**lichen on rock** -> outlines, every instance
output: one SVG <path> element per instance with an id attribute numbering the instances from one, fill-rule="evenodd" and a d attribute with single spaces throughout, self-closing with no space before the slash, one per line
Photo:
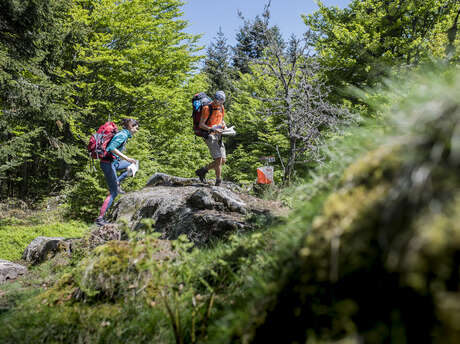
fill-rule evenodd
<path id="1" fill-rule="evenodd" d="M 5 260 L 0 259 L 0 284 L 13 280 L 23 275 L 27 272 L 27 268 L 25 266 Z"/>

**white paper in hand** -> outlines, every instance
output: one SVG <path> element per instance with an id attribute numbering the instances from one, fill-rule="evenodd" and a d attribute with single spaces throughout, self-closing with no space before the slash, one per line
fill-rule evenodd
<path id="1" fill-rule="evenodd" d="M 226 128 L 226 129 L 222 131 L 222 135 L 225 136 L 234 136 L 236 135 L 236 131 L 234 130 L 234 126 L 233 126 L 229 128 Z"/>
<path id="2" fill-rule="evenodd" d="M 129 165 L 127 169 L 128 175 L 134 177 L 139 168 L 139 161 L 136 160 L 136 163 L 133 163 Z"/>

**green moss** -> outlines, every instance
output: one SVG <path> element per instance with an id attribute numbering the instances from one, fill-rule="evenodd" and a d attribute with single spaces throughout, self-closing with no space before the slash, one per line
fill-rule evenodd
<path id="1" fill-rule="evenodd" d="M 0 259 L 15 261 L 19 260 L 21 257 L 23 252 L 29 243 L 38 236 L 59 237 L 71 238 L 80 237 L 88 230 L 88 225 L 84 223 L 75 221 L 69 222 L 60 222 L 32 225 L 15 225 L 11 224 L 5 225 L 0 225 Z"/>
<path id="2" fill-rule="evenodd" d="M 370 152 L 352 164 L 345 170 L 341 180 L 341 185 L 357 185 L 361 184 L 370 186 L 391 178 L 392 174 L 401 166 L 403 159 L 401 155 L 402 148 L 400 144 L 393 144 L 391 145 L 384 145 Z"/>
<path id="3" fill-rule="evenodd" d="M 107 244 L 97 247 L 92 255 L 84 259 L 78 267 L 75 276 L 78 286 L 86 296 L 91 297 L 99 295 L 103 297 L 112 298 L 119 295 L 124 284 L 129 282 L 131 273 L 136 273 L 136 268 L 129 262 L 133 258 L 133 244 L 121 241 L 110 241 Z"/>
<path id="4" fill-rule="evenodd" d="M 413 223 L 414 233 L 410 243 L 401 258 L 397 266 L 394 261 L 388 262 L 388 267 L 393 270 L 397 268 L 403 271 L 403 283 L 408 286 L 422 293 L 432 293 L 436 295 L 449 291 L 452 277 L 460 275 L 460 257 L 456 257 L 460 251 L 460 192 L 453 201 L 442 211 L 433 204 L 433 207 L 427 209 L 422 216 Z"/>

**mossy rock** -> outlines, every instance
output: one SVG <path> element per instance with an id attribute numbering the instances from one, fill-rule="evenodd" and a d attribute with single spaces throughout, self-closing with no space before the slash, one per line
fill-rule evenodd
<path id="1" fill-rule="evenodd" d="M 87 301 L 116 300 L 133 294 L 135 295 L 146 287 L 153 288 L 157 283 L 161 283 L 162 279 L 151 271 L 162 273 L 161 267 L 165 261 L 174 259 L 177 254 L 169 241 L 149 238 L 141 241 L 110 241 L 103 245 L 95 248 L 92 254 L 81 262 L 74 273 L 73 279 L 77 288 L 74 293 L 74 299 Z"/>
<path id="2" fill-rule="evenodd" d="M 460 343 L 460 143 L 460 107 L 457 97 L 446 96 L 443 100 L 431 101 L 428 94 L 426 103 L 397 115 L 409 117 L 414 129 L 395 141 L 372 152 L 348 168 L 337 191 L 330 195 L 324 204 L 322 214 L 315 219 L 292 262 L 293 267 L 279 284 L 279 292 L 271 305 L 257 315 L 260 325 L 250 329 L 252 342 L 261 343 L 270 340 L 282 329 L 285 343 L 304 342 L 329 342 L 347 338 L 368 343 Z M 460 76 L 453 90 L 460 90 Z"/>

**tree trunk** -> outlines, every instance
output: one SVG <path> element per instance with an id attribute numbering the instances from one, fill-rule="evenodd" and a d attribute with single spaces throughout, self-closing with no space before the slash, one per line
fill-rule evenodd
<path id="1" fill-rule="evenodd" d="M 296 158 L 296 148 L 297 150 L 296 143 L 296 139 L 292 137 L 290 138 L 290 142 L 289 157 L 286 165 L 285 172 L 283 178 L 283 183 L 284 185 L 288 185 L 290 184 L 292 175 L 294 171 Z"/>
<path id="2" fill-rule="evenodd" d="M 23 197 L 27 196 L 28 192 L 28 164 L 26 161 L 24 164 L 21 172 L 22 176 L 22 182 L 20 186 L 21 194 Z"/>

